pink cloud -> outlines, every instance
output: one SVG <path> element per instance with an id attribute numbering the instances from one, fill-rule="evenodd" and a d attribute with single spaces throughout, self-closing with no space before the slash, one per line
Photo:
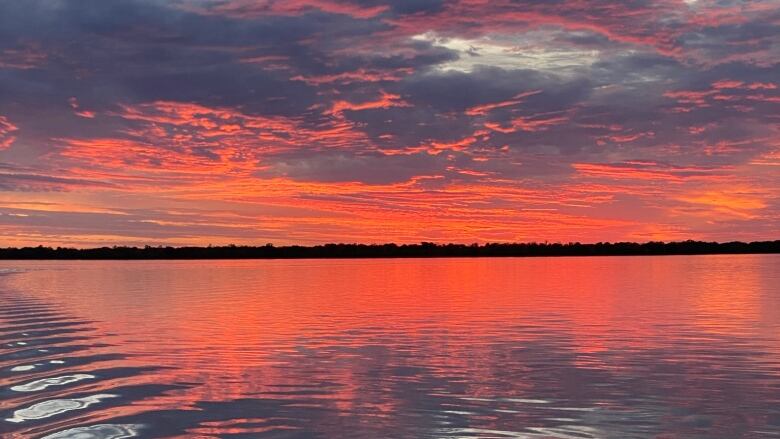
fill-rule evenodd
<path id="1" fill-rule="evenodd" d="M 266 0 L 229 0 L 227 1 L 215 2 L 205 7 L 181 6 L 184 8 L 205 14 L 215 14 L 247 19 L 260 17 L 268 15 L 298 15 L 313 10 L 317 10 L 330 13 L 346 15 L 356 18 L 369 18 L 374 17 L 389 9 L 385 5 L 366 7 L 334 0 L 288 0 L 284 1 Z"/>
<path id="2" fill-rule="evenodd" d="M 14 142 L 17 138 L 11 133 L 18 131 L 18 127 L 12 123 L 5 117 L 0 115 L 0 151 L 9 148 Z"/>
<path id="3" fill-rule="evenodd" d="M 406 102 L 398 95 L 381 91 L 380 97 L 375 100 L 356 103 L 343 100 L 338 100 L 333 103 L 331 108 L 329 111 L 330 114 L 338 114 L 344 111 L 357 111 L 371 109 L 375 109 L 395 107 L 408 107 L 411 105 Z"/>
<path id="4" fill-rule="evenodd" d="M 511 120 L 508 126 L 496 123 L 486 122 L 485 125 L 489 129 L 503 133 L 512 133 L 520 131 L 532 132 L 537 131 L 544 131 L 549 129 L 553 126 L 565 123 L 569 120 L 568 117 L 562 116 L 553 117 L 537 116 L 532 116 L 528 117 L 517 117 Z"/>

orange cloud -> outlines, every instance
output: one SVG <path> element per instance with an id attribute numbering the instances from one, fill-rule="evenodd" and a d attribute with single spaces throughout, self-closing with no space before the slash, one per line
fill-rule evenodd
<path id="1" fill-rule="evenodd" d="M 472 107 L 466 110 L 465 114 L 475 116 L 485 115 L 494 109 L 510 107 L 513 106 L 518 105 L 524 102 L 525 98 L 543 92 L 540 90 L 534 90 L 515 95 L 512 99 L 493 103 L 480 105 Z"/>
<path id="2" fill-rule="evenodd" d="M 680 106 L 674 109 L 675 112 L 690 112 L 697 108 L 705 108 L 712 107 L 715 102 L 733 102 L 732 108 L 742 111 L 749 111 L 753 109 L 752 102 L 776 103 L 780 102 L 780 95 L 776 95 L 777 85 L 770 82 L 756 82 L 748 83 L 737 80 L 720 80 L 712 83 L 709 89 L 703 90 L 681 90 L 664 92 L 664 96 L 676 100 Z M 754 93 L 758 90 L 763 90 L 765 93 Z"/>
<path id="3" fill-rule="evenodd" d="M 315 76 L 305 76 L 299 75 L 289 78 L 292 80 L 305 82 L 312 85 L 318 85 L 334 83 L 349 84 L 353 83 L 392 82 L 400 81 L 403 77 L 413 73 L 413 69 L 409 68 L 401 68 L 389 71 L 362 69 L 335 74 Z"/>
<path id="4" fill-rule="evenodd" d="M 498 123 L 486 122 L 485 125 L 489 129 L 503 133 L 511 133 L 519 131 L 525 131 L 529 132 L 546 130 L 555 125 L 561 124 L 569 120 L 568 117 L 556 117 L 533 116 L 529 117 L 517 117 L 511 120 L 508 127 L 506 127 Z"/>
<path id="5" fill-rule="evenodd" d="M 81 117 L 90 118 L 95 118 L 96 113 L 91 111 L 81 109 L 77 99 L 74 97 L 69 98 L 69 103 L 75 114 Z"/>
<path id="6" fill-rule="evenodd" d="M 627 161 L 629 162 L 604 164 L 594 163 L 576 163 L 571 166 L 579 173 L 588 176 L 616 179 L 649 180 L 654 181 L 679 182 L 691 180 L 717 180 L 725 178 L 724 172 L 732 169 L 727 167 L 716 168 L 689 166 L 685 167 L 660 164 L 655 162 L 641 161 Z"/>
<path id="7" fill-rule="evenodd" d="M 6 149 L 12 145 L 17 138 L 11 134 L 18 131 L 18 127 L 10 122 L 6 117 L 0 115 L 0 150 Z"/>
<path id="8" fill-rule="evenodd" d="M 374 109 L 396 107 L 409 107 L 410 105 L 401 98 L 401 96 L 381 91 L 381 96 L 378 100 L 355 103 L 343 100 L 338 100 L 333 103 L 331 108 L 329 111 L 330 114 L 339 114 L 346 110 L 353 111 L 357 111 L 370 109 Z"/>
<path id="9" fill-rule="evenodd" d="M 149 124 L 143 131 L 131 133 L 138 137 L 150 139 L 155 143 L 179 145 L 183 148 L 201 148 L 218 153 L 219 149 L 230 149 L 248 159 L 259 159 L 264 155 L 299 148 L 315 149 L 320 146 L 328 148 L 333 147 L 357 146 L 367 144 L 366 136 L 343 118 L 325 120 L 316 126 L 304 125 L 300 118 L 250 115 L 228 108 L 215 108 L 189 103 L 160 101 L 136 106 L 121 105 L 122 112 L 114 114 L 125 119 L 145 122 Z M 384 94 L 379 101 L 358 104 L 344 103 L 334 105 L 339 112 L 349 109 L 383 108 L 387 106 L 406 106 L 396 95 Z"/>
<path id="10" fill-rule="evenodd" d="M 742 187 L 732 187 L 713 189 L 697 190 L 680 195 L 675 199 L 703 208 L 701 215 L 721 220 L 725 217 L 734 217 L 744 219 L 752 219 L 757 218 L 758 213 L 767 207 L 766 199 L 768 195 L 765 191 L 748 186 Z"/>

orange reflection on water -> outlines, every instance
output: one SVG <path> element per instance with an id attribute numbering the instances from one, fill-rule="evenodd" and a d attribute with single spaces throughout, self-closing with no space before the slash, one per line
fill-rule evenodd
<path id="1" fill-rule="evenodd" d="M 286 429 L 309 430 L 305 419 L 317 418 L 317 432 L 333 435 L 344 429 L 374 436 L 397 430 L 415 434 L 441 434 L 442 421 L 462 437 L 494 431 L 565 433 L 570 418 L 597 436 L 628 432 L 616 419 L 637 416 L 636 432 L 673 433 L 686 429 L 685 416 L 713 416 L 709 428 L 723 428 L 737 414 L 745 419 L 741 428 L 755 428 L 768 418 L 760 402 L 767 401 L 767 384 L 780 380 L 780 301 L 777 256 L 746 256 L 363 260 L 103 262 L 18 262 L 13 267 L 30 271 L 6 278 L 7 287 L 72 315 L 94 319 L 94 333 L 112 344 L 90 352 L 117 351 L 131 356 L 110 364 L 164 367 L 123 379 L 126 384 L 165 383 L 176 387 L 140 398 L 132 404 L 94 412 L 93 420 L 125 419 L 140 422 L 144 411 L 180 413 L 169 428 L 178 435 L 201 434 L 209 438 L 233 432 L 261 435 Z M 757 402 L 758 406 L 728 408 L 727 392 Z M 665 413 L 671 406 L 681 415 Z M 107 390 L 97 382 L 93 390 Z"/>

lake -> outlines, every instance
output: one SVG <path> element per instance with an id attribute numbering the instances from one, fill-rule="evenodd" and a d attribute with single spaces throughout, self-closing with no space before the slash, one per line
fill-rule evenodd
<path id="1" fill-rule="evenodd" d="M 0 437 L 10 438 L 324 438 L 780 438 L 780 255 L 441 259 L 171 261 L 0 261 Z"/>

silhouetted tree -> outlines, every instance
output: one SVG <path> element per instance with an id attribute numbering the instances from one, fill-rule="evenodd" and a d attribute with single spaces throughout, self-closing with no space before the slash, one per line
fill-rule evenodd
<path id="1" fill-rule="evenodd" d="M 680 242 L 662 242 L 656 241 L 643 243 L 627 242 L 583 244 L 578 242 L 568 243 L 533 243 L 441 244 L 426 242 L 418 244 L 329 244 L 305 247 L 296 245 L 277 247 L 270 243 L 263 246 L 239 246 L 235 245 L 198 247 L 143 246 L 143 248 L 120 246 L 80 249 L 59 247 L 55 248 L 41 246 L 33 247 L 0 249 L 0 259 L 245 259 L 324 258 L 403 258 L 444 257 L 525 257 L 548 256 L 673 255 L 765 253 L 780 253 L 780 241 L 740 242 L 717 243 L 687 240 Z"/>

